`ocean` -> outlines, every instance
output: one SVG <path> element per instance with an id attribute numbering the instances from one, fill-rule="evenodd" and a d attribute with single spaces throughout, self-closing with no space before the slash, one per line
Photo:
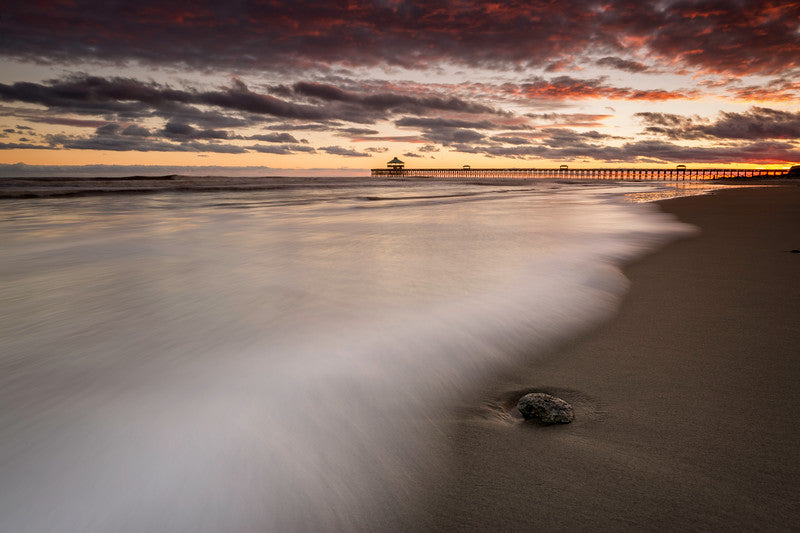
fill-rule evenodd
<path id="1" fill-rule="evenodd" d="M 488 377 L 528 360 L 612 316 L 628 284 L 619 266 L 695 229 L 660 212 L 649 200 L 702 191 L 665 184 L 512 180 L 461 181 L 273 178 L 256 188 L 247 179 L 187 180 L 179 187 L 123 195 L 93 180 L 64 193 L 42 181 L 0 202 L 0 530 L 17 532 L 128 531 L 310 531 L 370 528 L 403 515 L 424 494 L 426 478 L 440 475 L 448 436 L 434 422 L 443 409 L 473 397 Z"/>

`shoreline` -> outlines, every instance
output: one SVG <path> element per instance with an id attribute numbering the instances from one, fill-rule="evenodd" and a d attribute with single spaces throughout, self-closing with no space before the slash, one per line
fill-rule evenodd
<path id="1" fill-rule="evenodd" d="M 409 521 L 428 530 L 731 530 L 791 530 L 800 522 L 800 463 L 800 421 L 795 411 L 800 401 L 800 292 L 797 288 L 800 255 L 788 252 L 799 247 L 800 188 L 796 182 L 779 187 L 734 189 L 658 202 L 662 210 L 702 229 L 698 235 L 674 241 L 623 268 L 632 285 L 613 320 L 543 358 L 520 364 L 512 377 L 499 377 L 486 388 L 483 403 L 498 406 L 529 390 L 553 391 L 574 404 L 577 420 L 567 426 L 540 427 L 459 407 L 438 422 L 447 429 L 450 452 L 446 476 L 432 482 L 430 497 Z"/>
<path id="2" fill-rule="evenodd" d="M 251 177 L 165 175 L 161 176 L 93 177 L 60 178 L 56 177 L 12 177 L 0 178 L 0 200 L 46 199 L 53 198 L 69 198 L 104 195 L 140 195 L 181 192 L 203 192 L 208 193 L 231 192 L 255 192 L 306 186 L 315 184 L 344 183 L 355 185 L 373 185 L 377 183 L 415 181 L 437 184 L 463 183 L 517 185 L 527 183 L 544 183 L 548 182 L 603 185 L 619 183 L 674 187 L 690 185 L 694 186 L 733 187 L 788 184 L 797 184 L 797 178 L 731 178 L 683 181 L 574 179 L 554 178 L 434 178 L 409 177 L 405 178 L 345 177 L 296 177 L 274 176 Z"/>

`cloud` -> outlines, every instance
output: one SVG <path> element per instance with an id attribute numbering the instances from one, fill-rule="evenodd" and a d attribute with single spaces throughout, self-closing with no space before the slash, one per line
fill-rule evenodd
<path id="1" fill-rule="evenodd" d="M 260 135 L 262 134 L 249 136 L 248 139 L 257 140 L 265 142 L 278 143 L 292 143 L 296 144 L 300 142 L 295 137 L 290 134 L 286 133 L 272 133 L 274 134 Z"/>
<path id="2" fill-rule="evenodd" d="M 252 3 L 197 1 L 187 10 L 183 5 L 147 0 L 129 3 L 74 0 L 48 4 L 47 11 L 28 1 L 6 5 L 0 24 L 0 54 L 21 60 L 43 62 L 103 61 L 115 64 L 129 60 L 149 65 L 176 65 L 193 68 L 222 67 L 232 70 L 251 69 L 275 71 L 386 66 L 429 68 L 442 62 L 499 69 L 556 68 L 567 58 L 587 56 L 599 50 L 615 54 L 607 57 L 649 55 L 650 60 L 708 71 L 738 73 L 771 72 L 800 64 L 797 31 L 800 7 L 796 2 L 777 1 L 757 2 L 648 2 L 575 0 L 501 3 L 487 1 L 431 0 L 400 2 L 355 0 L 343 3 L 302 0 L 291 2 Z"/>
<path id="3" fill-rule="evenodd" d="M 421 136 L 426 141 L 446 146 L 456 145 L 460 143 L 471 143 L 480 142 L 486 139 L 484 135 L 474 130 L 468 129 L 446 128 L 440 129 L 430 129 L 425 131 Z"/>
<path id="4" fill-rule="evenodd" d="M 490 138 L 490 140 L 495 142 L 507 144 L 522 145 L 526 144 L 530 144 L 530 140 L 517 136 L 495 136 Z"/>
<path id="5" fill-rule="evenodd" d="M 316 151 L 313 147 L 301 145 L 253 145 L 247 147 L 247 149 L 261 153 L 284 155 L 299 153 L 315 153 Z"/>
<path id="6" fill-rule="evenodd" d="M 615 69 L 633 73 L 638 73 L 647 71 L 649 67 L 643 63 L 612 56 L 606 56 L 595 61 L 596 65 Z"/>
<path id="7" fill-rule="evenodd" d="M 168 121 L 161 134 L 173 138 L 177 136 L 222 139 L 229 135 L 218 126 L 250 126 L 276 119 L 289 119 L 324 130 L 342 122 L 369 124 L 384 120 L 397 113 L 423 114 L 433 111 L 446 111 L 470 114 L 488 113 L 504 116 L 509 114 L 494 108 L 452 96 L 441 96 L 429 90 L 423 94 L 355 92 L 342 90 L 330 85 L 307 83 L 295 83 L 291 101 L 251 91 L 241 80 L 234 80 L 232 86 L 215 90 L 175 89 L 167 85 L 121 77 L 107 78 L 84 75 L 75 75 L 40 83 L 20 82 L 0 85 L 0 100 L 46 106 L 48 115 L 38 117 L 35 110 L 26 111 L 35 115 L 30 120 L 79 126 L 96 127 L 108 124 L 111 118 L 121 122 L 139 120 L 156 116 Z M 54 113 L 64 114 L 93 115 L 105 120 L 55 117 Z"/>
<path id="8" fill-rule="evenodd" d="M 291 122 L 281 122 L 264 126 L 264 129 L 278 131 L 282 130 L 303 131 L 330 131 L 340 127 L 341 123 L 334 121 L 329 121 L 317 123 L 311 123 L 299 121 L 293 121 Z"/>
<path id="9" fill-rule="evenodd" d="M 131 124 L 124 128 L 120 133 L 127 136 L 146 137 L 150 136 L 151 132 L 145 128 L 135 124 Z"/>
<path id="10" fill-rule="evenodd" d="M 747 140 L 770 139 L 800 139 L 800 112 L 790 112 L 761 107 L 753 107 L 743 113 L 723 112 L 713 122 L 695 117 L 688 117 L 671 114 L 644 112 L 633 115 L 641 119 L 647 126 L 644 131 L 674 139 L 732 139 Z"/>
<path id="11" fill-rule="evenodd" d="M 168 122 L 160 133 L 165 137 L 170 139 L 184 141 L 190 139 L 228 139 L 230 134 L 226 131 L 218 130 L 199 130 L 188 124 L 172 121 Z"/>
<path id="12" fill-rule="evenodd" d="M 636 141 L 617 146 L 605 144 L 543 144 L 520 146 L 475 146 L 463 145 L 458 147 L 461 152 L 522 159 L 543 159 L 568 162 L 576 160 L 585 161 L 613 162 L 629 164 L 646 163 L 674 164 L 679 163 L 715 164 L 726 165 L 732 162 L 755 164 L 778 164 L 790 161 L 800 161 L 800 151 L 794 145 L 784 142 L 755 142 L 732 146 L 703 147 L 699 146 L 687 146 L 661 141 Z"/>
<path id="13" fill-rule="evenodd" d="M 537 122 L 546 122 L 551 127 L 594 127 L 603 126 L 603 121 L 613 117 L 613 115 L 603 114 L 569 113 L 526 113 L 525 116 Z"/>
<path id="14" fill-rule="evenodd" d="M 663 5 L 655 20 L 642 29 L 635 32 L 643 38 L 643 43 L 654 56 L 707 72 L 746 74 L 753 73 L 771 73 L 800 65 L 800 41 L 797 37 L 797 22 L 800 18 L 800 4 L 792 2 L 675 2 Z M 630 29 L 620 16 L 618 20 L 619 29 Z"/>
<path id="15" fill-rule="evenodd" d="M 42 117 L 28 117 L 27 119 L 33 122 L 57 125 L 63 125 L 75 127 L 101 127 L 110 123 L 104 120 L 95 120 L 77 119 L 65 117 L 53 116 L 44 116 Z"/>
<path id="16" fill-rule="evenodd" d="M 180 143 L 175 143 L 151 139 L 104 134 L 91 137 L 73 137 L 61 135 L 52 135 L 46 136 L 51 148 L 83 150 L 158 152 L 205 152 L 238 154 L 247 152 L 246 148 L 239 146 L 214 143 L 202 143 L 193 141 Z"/>
<path id="17" fill-rule="evenodd" d="M 192 122 L 201 122 L 210 116 L 192 105 L 212 106 L 224 111 L 244 112 L 283 118 L 314 119 L 327 118 L 325 109 L 283 101 L 270 96 L 253 93 L 240 84 L 214 91 L 179 90 L 153 82 L 144 82 L 130 78 L 104 78 L 79 74 L 43 83 L 18 82 L 10 85 L 0 83 L 0 100 L 42 105 L 51 110 L 86 115 L 112 115 L 122 118 L 146 117 L 155 115 L 171 119 L 184 116 L 193 117 Z M 223 118 L 217 113 L 210 115 L 217 120 Z M 52 121 L 51 117 L 44 117 L 38 121 Z"/>
<path id="18" fill-rule="evenodd" d="M 293 94 L 308 97 L 321 102 L 337 102 L 356 105 L 358 109 L 364 109 L 385 112 L 423 114 L 428 111 L 434 110 L 441 111 L 450 111 L 475 114 L 479 113 L 506 114 L 501 111 L 486 105 L 470 102 L 457 97 L 432 94 L 423 95 L 409 94 L 398 92 L 384 92 L 357 94 L 327 84 L 304 82 L 299 82 L 293 85 Z"/>
<path id="19" fill-rule="evenodd" d="M 20 143 L 0 143 L 0 150 L 21 149 L 49 149 L 52 147 L 45 145 L 36 145 L 22 142 Z"/>
<path id="20" fill-rule="evenodd" d="M 580 79 L 569 76 L 560 76 L 549 79 L 535 77 L 525 83 L 517 84 L 507 83 L 502 86 L 507 93 L 517 98 L 536 100 L 567 100 L 600 99 L 635 100 L 658 101 L 694 98 L 697 93 L 693 90 L 683 90 L 673 91 L 661 89 L 636 89 L 625 87 L 618 87 L 607 84 L 605 77 Z"/>
<path id="21" fill-rule="evenodd" d="M 356 137 L 349 140 L 352 142 L 374 142 L 378 141 L 389 142 L 397 142 L 420 143 L 426 142 L 421 135 L 397 135 L 391 136 L 380 136 Z"/>
<path id="22" fill-rule="evenodd" d="M 782 77 L 771 80 L 763 85 L 751 85 L 740 87 L 732 87 L 728 89 L 727 94 L 736 99 L 742 100 L 755 101 L 793 102 L 800 99 L 800 82 L 795 79 Z"/>
<path id="23" fill-rule="evenodd" d="M 350 149 L 338 146 L 329 146 L 320 148 L 319 150 L 329 154 L 336 155 L 351 157 L 369 157 L 369 154 L 360 152 Z"/>
<path id="24" fill-rule="evenodd" d="M 405 117 L 395 121 L 395 125 L 399 127 L 414 127 L 427 129 L 448 128 L 464 128 L 487 129 L 496 129 L 497 127 L 494 123 L 486 120 L 480 121 L 469 121 L 442 117 L 428 118 Z"/>
<path id="25" fill-rule="evenodd" d="M 338 130 L 340 135 L 345 136 L 355 136 L 374 135 L 379 133 L 379 131 L 371 129 L 363 128 L 342 128 Z"/>

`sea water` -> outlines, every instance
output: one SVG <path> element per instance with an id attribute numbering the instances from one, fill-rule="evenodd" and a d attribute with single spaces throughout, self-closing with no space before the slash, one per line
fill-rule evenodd
<path id="1" fill-rule="evenodd" d="M 259 191 L 175 192 L 0 200 L 0 530 L 12 532 L 79 531 L 265 531 L 355 529 L 399 513 L 419 494 L 420 479 L 437 468 L 443 435 L 430 416 L 489 377 L 612 315 L 627 286 L 619 265 L 691 229 L 647 204 L 625 200 L 655 190 L 641 185 L 571 184 L 536 181 L 467 183 L 417 180 L 291 180 Z"/>

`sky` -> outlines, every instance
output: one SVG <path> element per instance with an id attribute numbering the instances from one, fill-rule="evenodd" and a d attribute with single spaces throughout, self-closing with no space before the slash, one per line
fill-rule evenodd
<path id="1" fill-rule="evenodd" d="M 555 0 L 546 2 L 419 0 L 166 1 L 0 0 L 0 176 L 34 174 L 212 173 L 238 175 L 363 175 L 396 157 L 415 168 L 490 167 L 675 167 L 787 167 L 800 161 L 800 1 Z"/>

